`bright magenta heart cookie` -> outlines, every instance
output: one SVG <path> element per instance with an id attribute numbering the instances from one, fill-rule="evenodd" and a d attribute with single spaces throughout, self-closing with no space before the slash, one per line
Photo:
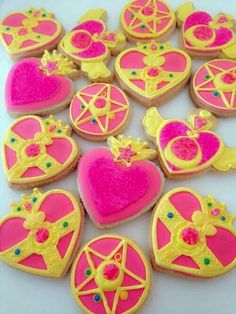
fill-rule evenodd
<path id="1" fill-rule="evenodd" d="M 215 117 L 208 111 L 201 109 L 190 114 L 188 122 L 177 119 L 170 119 L 164 120 L 155 108 L 150 108 L 147 112 L 143 119 L 143 126 L 147 135 L 156 143 L 158 150 L 158 155 L 164 171 L 167 176 L 171 178 L 179 178 L 194 175 L 207 170 L 211 167 L 224 172 L 232 169 L 236 169 L 236 149 L 225 146 L 221 138 L 216 134 L 210 130 L 215 124 Z"/>
<path id="2" fill-rule="evenodd" d="M 0 28 L 0 39 L 8 54 L 15 59 L 32 56 L 38 56 L 42 54 L 45 49 L 51 50 L 55 48 L 63 34 L 63 27 L 53 16 L 53 14 L 48 12 L 44 9 L 38 9 L 30 8 L 24 12 L 19 11 L 10 13 L 1 21 Z"/>
<path id="3" fill-rule="evenodd" d="M 84 205 L 93 222 L 100 228 L 113 226 L 134 218 L 135 217 L 150 209 L 155 203 L 162 193 L 164 182 L 163 174 L 156 165 L 147 159 L 154 159 L 157 153 L 153 150 L 149 149 L 147 143 L 143 143 L 138 139 L 134 139 L 130 137 L 119 136 L 117 139 L 113 137 L 108 138 L 108 143 L 110 149 L 104 147 L 100 148 L 95 148 L 84 154 L 78 166 L 77 179 L 81 197 Z"/>
<path id="4" fill-rule="evenodd" d="M 159 44 L 154 41 L 144 44 L 137 44 L 137 47 L 129 48 L 120 53 L 116 59 L 115 66 L 116 75 L 122 88 L 146 106 L 149 107 L 153 105 L 157 106 L 171 98 L 187 84 L 191 74 L 191 59 L 183 50 L 172 48 L 168 43 Z"/>
<path id="5" fill-rule="evenodd" d="M 5 86 L 5 100 L 7 111 L 12 115 L 35 114 L 42 114 L 40 115 L 55 113 L 65 108 L 70 102 L 74 94 L 74 87 L 71 78 L 75 77 L 78 73 L 75 66 L 72 62 L 55 51 L 51 54 L 46 50 L 41 60 L 37 58 L 28 58 L 17 62 L 11 69 L 8 75 Z"/>
<path id="6" fill-rule="evenodd" d="M 157 205 L 153 216 L 151 229 L 152 251 L 153 264 L 157 270 L 163 270 L 171 272 L 175 272 L 186 275 L 205 278 L 209 278 L 219 276 L 230 270 L 236 266 L 236 229 L 232 226 L 234 218 L 229 214 L 225 208 L 225 204 L 216 202 L 211 195 L 205 198 L 192 190 L 187 188 L 177 188 L 167 193 Z"/>
<path id="7" fill-rule="evenodd" d="M 21 201 L 12 204 L 12 212 L 4 217 L 0 222 L 0 259 L 10 265 L 16 268 L 26 272 L 42 276 L 57 277 L 62 277 L 67 271 L 72 261 L 79 244 L 84 222 L 84 218 L 82 206 L 78 202 L 75 197 L 68 192 L 58 189 L 49 191 L 44 194 L 35 188 L 32 195 L 23 195 Z"/>
<path id="8" fill-rule="evenodd" d="M 79 253 L 72 267 L 71 278 L 71 286 L 73 295 L 76 301 L 85 312 L 89 314 L 93 313 L 100 314 L 115 314 L 134 313 L 139 310 L 146 300 L 150 291 L 151 279 L 151 269 L 148 261 L 146 257 L 137 245 L 132 241 L 124 237 L 113 235 L 104 235 L 93 239 L 85 245 Z"/>
<path id="9" fill-rule="evenodd" d="M 236 59 L 236 22 L 233 16 L 222 13 L 217 14 L 214 18 L 207 12 L 196 10 L 191 2 L 187 2 L 179 7 L 177 10 L 177 20 L 180 27 L 182 24 L 181 35 L 181 46 L 191 55 L 196 57 L 217 58 L 223 57 L 230 59 Z"/>
<path id="10" fill-rule="evenodd" d="M 4 169 L 9 183 L 12 187 L 25 189 L 39 186 L 53 182 L 71 172 L 77 164 L 80 154 L 79 150 L 74 140 L 70 137 L 71 129 L 60 120 L 57 123 L 52 116 L 44 120 L 37 116 L 29 115 L 15 120 L 4 136 L 2 148 L 2 153 Z"/>

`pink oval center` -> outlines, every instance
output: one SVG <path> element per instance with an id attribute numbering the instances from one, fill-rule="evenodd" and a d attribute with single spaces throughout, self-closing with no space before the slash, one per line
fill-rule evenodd
<path id="1" fill-rule="evenodd" d="M 171 147 L 172 151 L 179 159 L 188 161 L 194 159 L 197 155 L 198 151 L 198 147 L 197 144 L 194 139 L 188 138 L 179 138 L 181 139 L 176 139 L 173 143 Z"/>
<path id="2" fill-rule="evenodd" d="M 195 28 L 193 33 L 196 38 L 202 41 L 206 41 L 211 39 L 213 35 L 213 31 L 210 27 L 206 26 L 200 26 Z"/>
<path id="3" fill-rule="evenodd" d="M 38 243 L 44 243 L 49 237 L 49 233 L 47 229 L 43 228 L 39 228 L 36 232 L 35 234 L 35 238 Z"/>
<path id="4" fill-rule="evenodd" d="M 37 157 L 35 156 L 39 155 L 40 151 L 40 146 L 37 144 L 31 144 L 27 146 L 25 150 L 26 155 L 29 157 Z"/>
<path id="5" fill-rule="evenodd" d="M 234 75 L 231 73 L 227 73 L 223 75 L 222 78 L 223 83 L 230 85 L 235 83 L 236 79 L 235 75 Z"/>
<path id="6" fill-rule="evenodd" d="M 189 228 L 185 228 L 182 232 L 182 238 L 185 243 L 189 245 L 196 245 L 198 243 L 199 239 L 199 235 L 198 231 L 194 228 L 188 227 Z"/>
<path id="7" fill-rule="evenodd" d="M 148 71 L 148 75 L 151 77 L 155 77 L 159 75 L 159 70 L 156 68 L 150 68 Z"/>
<path id="8" fill-rule="evenodd" d="M 105 266 L 103 270 L 103 274 L 105 279 L 110 280 L 116 280 L 118 278 L 120 270 L 119 269 L 117 265 L 113 264 L 109 264 Z"/>
<path id="9" fill-rule="evenodd" d="M 97 98 L 94 103 L 97 108 L 104 108 L 106 105 L 106 100 L 102 98 Z"/>
<path id="10" fill-rule="evenodd" d="M 28 30 L 27 32 L 27 29 L 23 28 L 20 28 L 18 31 L 18 35 L 23 36 L 26 34 L 27 34 Z"/>
<path id="11" fill-rule="evenodd" d="M 154 8 L 150 6 L 146 6 L 148 7 L 144 7 L 142 10 L 142 14 L 146 16 L 149 16 L 153 14 L 154 12 Z"/>
<path id="12" fill-rule="evenodd" d="M 88 47 L 89 46 L 91 42 L 91 38 L 90 35 L 84 32 L 78 32 L 80 33 L 76 33 L 72 38 L 72 42 L 73 46 L 74 46 L 80 49 L 84 49 Z"/>

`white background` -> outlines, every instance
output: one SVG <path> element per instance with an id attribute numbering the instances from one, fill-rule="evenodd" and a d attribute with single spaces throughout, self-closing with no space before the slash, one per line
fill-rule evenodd
<path id="1" fill-rule="evenodd" d="M 185 279 L 164 274 L 153 272 L 152 290 L 148 300 L 140 312 L 144 314 L 231 314 L 236 313 L 236 300 L 235 296 L 236 280 L 236 271 L 234 270 L 218 279 L 208 280 L 201 280 Z M 83 313 L 75 302 L 70 291 L 70 276 L 68 275 L 63 279 L 58 280 L 42 278 L 24 273 L 14 269 L 0 262 L 0 314 L 66 314 Z M 79 18 L 88 9 L 98 7 L 107 9 L 109 15 L 108 25 L 111 30 L 119 27 L 119 16 L 121 9 L 128 0 L 65 0 L 61 1 L 45 0 L 32 1 L 28 0 L 6 0 L 0 2 L 0 18 L 13 10 L 26 10 L 30 5 L 36 8 L 43 7 L 54 13 L 68 31 L 75 25 Z M 218 174 L 210 172 L 193 179 L 180 182 L 166 180 L 165 191 L 169 191 L 172 187 L 187 186 L 193 188 L 204 195 L 213 194 L 220 201 L 225 201 L 228 205 L 228 209 L 236 215 L 235 203 L 236 199 L 235 188 L 236 173 Z M 148 233 L 151 211 L 126 224 L 109 230 L 110 233 L 116 233 L 127 236 L 134 240 L 140 245 L 147 255 L 149 255 Z M 185 88 L 178 96 L 160 107 L 161 114 L 165 117 L 176 117 L 185 119 L 187 114 L 193 107 L 188 94 L 188 88 Z M 13 120 L 5 111 L 4 102 L 4 81 L 12 64 L 1 48 L 0 55 L 0 138 Z M 194 0 L 195 6 L 200 9 L 206 10 L 214 14 L 222 11 L 236 15 L 236 1 Z M 0 196 L 1 200 L 0 213 L 1 217 L 8 213 L 10 202 L 18 201 L 21 193 L 8 187 L 6 179 L 1 170 L 0 179 Z M 224 140 L 227 145 L 236 147 L 236 118 L 220 119 L 216 131 Z M 133 112 L 132 120 L 125 134 L 145 138 L 140 122 L 145 111 L 144 107 L 131 100 Z M 75 172 L 62 180 L 43 188 L 44 191 L 54 188 L 65 188 L 77 194 Z M 107 232 L 97 230 L 87 216 L 82 242 L 84 243 L 97 235 Z M 97 145 L 104 145 L 86 141 L 74 135 L 83 152 Z M 61 118 L 68 122 L 68 109 L 56 115 L 57 120 Z M 174 46 L 178 45 L 177 39 L 178 31 L 169 40 Z M 89 83 L 79 78 L 77 82 L 78 89 Z M 168 0 L 175 10 L 181 0 Z M 194 61 L 194 71 L 202 62 Z"/>

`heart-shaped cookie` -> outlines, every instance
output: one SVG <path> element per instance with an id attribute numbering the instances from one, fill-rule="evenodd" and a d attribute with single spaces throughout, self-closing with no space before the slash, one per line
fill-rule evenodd
<path id="1" fill-rule="evenodd" d="M 44 9 L 37 10 L 33 8 L 29 8 L 27 11 L 23 12 L 18 11 L 8 14 L 2 21 L 0 25 L 0 39 L 4 47 L 10 56 L 18 59 L 23 57 L 40 55 L 46 49 L 53 49 L 57 45 L 60 40 L 63 30 L 62 25 L 58 21 L 54 19 L 53 14 L 48 12 Z"/>
<path id="2" fill-rule="evenodd" d="M 28 58 L 17 62 L 11 69 L 8 75 L 5 86 L 5 101 L 8 112 L 14 115 L 29 114 L 42 114 L 54 113 L 63 109 L 70 103 L 74 93 L 74 88 L 72 80 L 69 77 L 75 76 L 77 72 L 72 62 L 55 51 L 51 54 L 46 50 L 41 60 L 37 58 Z"/>
<path id="3" fill-rule="evenodd" d="M 23 195 L 21 201 L 12 205 L 12 212 L 0 221 L 0 259 L 10 265 L 26 272 L 43 276 L 56 277 L 62 277 L 67 271 L 72 261 L 74 255 L 79 245 L 79 239 L 83 230 L 84 219 L 82 207 L 78 202 L 73 195 L 63 190 L 58 189 L 49 191 L 43 194 L 38 189 L 34 189 L 33 195 Z"/>
<path id="4" fill-rule="evenodd" d="M 150 108 L 147 112 L 143 119 L 143 126 L 147 134 L 156 144 L 158 149 L 160 161 L 167 176 L 173 178 L 185 177 L 187 175 L 193 175 L 206 170 L 211 166 L 221 171 L 227 171 L 231 168 L 236 169 L 236 152 L 235 148 L 226 147 L 221 139 L 213 132 L 208 130 L 214 126 L 216 118 L 208 111 L 204 110 L 197 110 L 190 115 L 188 123 L 182 120 L 176 119 L 170 119 L 164 120 L 155 108 Z"/>
<path id="5" fill-rule="evenodd" d="M 89 151 L 83 155 L 78 167 L 78 185 L 83 203 L 91 218 L 98 227 L 109 227 L 133 218 L 137 216 L 151 208 L 162 193 L 163 185 L 163 176 L 161 172 L 155 164 L 144 159 L 152 159 L 155 155 L 155 151 L 147 149 L 147 144 L 131 138 L 122 136 L 117 139 L 110 137 L 108 141 L 111 147 L 111 151 L 107 148 L 96 148 Z"/>
<path id="6" fill-rule="evenodd" d="M 52 116 L 44 120 L 36 116 L 29 115 L 16 119 L 5 135 L 2 148 L 3 162 L 7 178 L 10 185 L 17 188 L 28 188 L 47 184 L 56 180 L 71 172 L 76 165 L 79 157 L 79 151 L 77 146 L 73 139 L 69 136 L 71 131 L 70 127 L 65 125 L 62 121 L 55 122 Z"/>
<path id="7" fill-rule="evenodd" d="M 164 195 L 155 209 L 151 227 L 152 251 L 152 258 L 154 266 L 159 270 L 164 270 L 192 276 L 207 278 L 215 277 L 221 275 L 236 266 L 236 231 L 232 224 L 234 219 L 226 210 L 224 203 L 215 202 L 212 196 L 204 198 L 192 190 L 187 188 L 177 188 Z"/>
<path id="8" fill-rule="evenodd" d="M 145 44 L 137 44 L 137 47 L 126 49 L 116 57 L 115 68 L 116 74 L 120 84 L 126 91 L 145 105 L 145 106 L 158 105 L 164 102 L 183 88 L 190 78 L 191 70 L 191 58 L 183 51 L 173 48 L 168 44 L 159 44 L 153 41 Z"/>

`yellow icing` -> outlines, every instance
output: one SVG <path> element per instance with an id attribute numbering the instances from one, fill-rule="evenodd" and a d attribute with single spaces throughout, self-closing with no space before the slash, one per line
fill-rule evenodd
<path id="1" fill-rule="evenodd" d="M 8 170 L 5 153 L 3 153 L 3 166 L 9 183 L 14 184 L 29 184 L 35 182 L 45 181 L 60 173 L 68 168 L 78 156 L 79 152 L 78 148 L 74 140 L 70 137 L 71 131 L 70 127 L 64 124 L 64 122 L 60 120 L 55 122 L 53 115 L 44 120 L 37 116 L 29 115 L 16 119 L 3 138 L 3 152 L 6 146 L 12 149 L 16 152 L 17 162 Z M 72 145 L 70 157 L 62 165 L 53 158 L 46 153 L 45 146 L 52 144 L 52 139 L 58 139 L 66 139 Z M 16 134 L 12 129 L 14 125 L 27 118 L 32 118 L 38 120 L 41 126 L 42 131 L 36 134 L 34 139 L 25 140 Z M 29 167 L 34 167 L 36 166 L 46 173 L 39 178 L 35 177 L 29 177 L 23 178 L 21 177 Z M 31 144 L 38 144 L 40 148 L 40 153 L 34 157 L 28 157 L 25 152 L 26 147 Z M 50 131 L 51 126 L 55 127 L 54 131 Z M 11 138 L 15 138 L 14 142 L 9 141 Z M 50 167 L 47 167 L 48 163 L 50 163 Z M 56 132 L 60 129 L 60 133 Z"/>
<path id="2" fill-rule="evenodd" d="M 96 8 L 98 9 L 91 9 L 86 12 L 85 15 L 84 15 L 79 19 L 79 23 L 86 22 L 84 21 L 91 20 L 96 20 L 96 19 L 101 21 L 105 21 L 107 17 L 107 15 L 106 10 L 105 10 L 101 8 Z"/>
<path id="3" fill-rule="evenodd" d="M 31 51 L 33 49 L 41 48 L 43 46 L 51 42 L 57 38 L 61 34 L 62 30 L 62 26 L 57 20 L 53 18 L 53 14 L 48 12 L 44 8 L 37 10 L 33 8 L 30 8 L 26 11 L 22 13 L 27 16 L 23 22 L 23 26 L 17 27 L 7 27 L 6 25 L 0 24 L 0 39 L 4 47 L 9 53 L 14 54 Z M 57 27 L 56 33 L 52 36 L 40 33 L 35 32 L 33 29 L 42 21 L 46 21 L 48 20 L 53 20 Z M 3 34 L 5 34 L 13 36 L 13 40 L 8 46 L 3 39 Z M 27 40 L 34 41 L 35 43 L 33 46 L 21 47 L 22 43 Z M 18 31 L 23 28 L 27 30 L 26 34 L 20 35 L 19 36 Z M 18 11 L 16 12 L 12 12 L 6 16 L 3 20 L 4 20 L 10 15 L 23 12 Z M 40 12 L 37 16 L 33 16 L 36 11 Z M 45 17 L 41 16 L 45 14 Z"/>
<path id="4" fill-rule="evenodd" d="M 193 3 L 190 1 L 188 2 L 187 2 L 179 6 L 176 11 L 176 15 L 177 17 L 178 23 L 182 24 L 188 16 L 194 12 L 195 10 Z"/>
<path id="5" fill-rule="evenodd" d="M 164 94 L 168 91 L 182 82 L 184 78 L 188 76 L 191 70 L 191 59 L 188 54 L 181 50 L 172 48 L 170 44 L 159 44 L 154 41 L 149 42 L 151 43 L 142 44 L 138 43 L 136 48 L 131 48 L 127 49 L 120 53 L 116 59 L 115 64 L 115 69 L 117 74 L 127 87 L 132 90 L 139 95 L 146 97 L 149 99 L 154 99 Z M 176 72 L 166 71 L 160 67 L 165 61 L 163 54 L 169 52 L 174 52 L 180 54 L 184 56 L 186 60 L 186 66 L 184 72 Z M 120 63 L 122 58 L 127 54 L 131 52 L 135 52 L 137 51 L 141 52 L 147 56 L 144 58 L 145 68 L 131 70 L 133 69 L 124 69 L 120 67 Z M 142 89 L 132 83 L 133 79 L 137 80 L 141 80 L 145 82 L 145 87 L 146 88 Z M 153 68 L 157 69 L 160 73 L 156 76 L 149 76 L 148 71 Z M 165 82 L 169 83 L 165 86 L 157 89 L 157 86 L 160 82 Z M 151 47 L 154 45 L 158 48 L 154 52 Z"/>
<path id="6" fill-rule="evenodd" d="M 93 80 L 97 80 L 100 78 L 108 78 L 112 76 L 112 74 L 110 70 L 107 67 L 104 62 L 92 62 L 94 63 L 83 61 L 81 64 L 81 70 L 85 73 L 86 73 L 89 79 L 93 81 Z"/>
<path id="7" fill-rule="evenodd" d="M 232 263 L 225 267 L 220 263 L 211 250 L 207 247 L 206 243 L 205 236 L 214 236 L 217 230 L 214 226 L 226 228 L 236 236 L 236 231 L 232 224 L 234 219 L 227 211 L 224 204 L 222 203 L 215 202 L 212 196 L 209 196 L 205 199 L 191 189 L 185 188 L 178 188 L 166 193 L 154 210 L 154 214 L 152 222 L 152 234 L 151 232 L 152 250 L 155 264 L 159 267 L 178 272 L 185 273 L 195 276 L 202 277 L 213 277 L 218 276 L 230 270 L 236 266 L 236 258 Z M 185 220 L 170 202 L 169 199 L 172 195 L 179 192 L 188 192 L 194 195 L 198 199 L 201 204 L 202 211 L 195 211 L 192 217 L 192 222 Z M 157 245 L 158 241 L 157 234 L 157 221 L 161 221 L 171 233 L 171 238 L 169 243 L 160 250 Z M 199 233 L 200 241 L 193 245 L 188 245 L 182 240 L 181 233 L 185 227 L 195 228 Z M 172 262 L 181 255 L 190 256 L 199 267 L 199 269 L 173 264 Z M 211 210 L 215 208 L 220 209 L 220 215 L 216 217 L 211 214 Z M 169 219 L 167 215 L 170 211 L 173 215 L 173 218 Z M 211 261 L 206 265 L 203 260 L 207 258 Z M 225 216 L 225 222 L 220 219 L 221 215 Z M 213 205 L 209 208 L 207 205 L 209 201 Z"/>
<path id="8" fill-rule="evenodd" d="M 227 171 L 231 169 L 236 169 L 236 148 L 226 147 L 220 157 L 214 162 L 212 166 L 216 169 L 223 172 Z"/>
<path id="9" fill-rule="evenodd" d="M 93 294 L 100 294 L 106 313 L 115 314 L 119 299 L 124 300 L 128 299 L 129 295 L 129 291 L 144 289 L 143 293 L 137 303 L 132 309 L 132 313 L 136 312 L 141 307 L 148 295 L 151 283 L 151 279 L 150 266 L 145 256 L 136 244 L 127 238 L 116 235 L 106 235 L 95 238 L 86 244 L 85 244 L 74 261 L 71 273 L 71 288 L 75 299 L 86 313 L 93 314 L 80 300 L 77 296 L 91 296 L 91 302 L 94 302 L 92 298 Z M 128 245 L 134 249 L 142 260 L 145 268 L 146 278 L 145 280 L 132 272 L 126 268 L 127 245 Z M 91 244 L 103 238 L 112 238 L 121 240 L 118 246 L 106 257 L 97 251 L 91 248 Z M 91 270 L 91 275 L 77 287 L 75 287 L 75 271 L 82 254 L 85 254 Z M 104 281 L 104 277 L 102 275 L 102 271 L 106 264 L 111 262 L 120 268 L 120 276 L 114 281 Z M 124 273 L 127 274 L 138 282 L 137 285 L 121 286 Z M 108 291 L 116 291 L 112 309 L 111 310 L 108 304 L 104 292 Z M 98 286 L 98 288 L 87 290 L 83 289 L 93 278 Z M 97 269 L 95 266 L 91 257 L 91 254 L 103 260 L 102 264 Z M 122 248 L 122 261 L 118 262 L 113 259 L 117 252 Z M 131 314 L 131 311 L 126 312 Z"/>
<path id="10" fill-rule="evenodd" d="M 82 222 L 82 218 L 80 206 L 74 196 L 69 192 L 59 189 L 52 190 L 45 193 L 43 193 L 35 187 L 32 195 L 22 195 L 21 201 L 11 204 L 12 211 L 0 221 L 0 225 L 12 218 L 17 218 L 17 217 L 25 219 L 24 227 L 30 231 L 28 236 L 22 241 L 5 251 L 0 253 L 0 259 L 10 265 L 20 270 L 28 272 L 36 275 L 54 277 L 61 277 L 71 258 L 74 249 L 77 244 L 79 234 L 80 234 Z M 74 211 L 53 223 L 45 221 L 45 213 L 40 211 L 39 210 L 42 203 L 49 195 L 55 193 L 61 193 L 65 195 L 69 198 L 73 205 Z M 31 268 L 18 263 L 33 254 L 37 254 L 42 256 L 47 267 L 47 269 L 41 269 Z M 60 239 L 71 232 L 74 232 L 66 253 L 63 259 L 57 249 L 57 245 Z M 49 237 L 45 242 L 40 243 L 35 240 L 35 233 L 39 228 L 46 228 L 49 233 Z M 33 209 L 26 209 L 26 203 L 30 203 Z M 14 253 L 16 249 L 20 250 L 19 256 Z M 68 223 L 67 227 L 62 226 L 65 221 Z M 36 202 L 31 201 L 36 197 Z"/>
<path id="11" fill-rule="evenodd" d="M 156 156 L 156 151 L 152 149 L 150 149 L 147 142 L 143 142 L 139 139 L 132 138 L 131 136 L 127 137 L 123 135 L 121 135 L 116 138 L 112 136 L 109 137 L 107 141 L 112 153 L 115 157 L 114 159 L 116 162 L 120 162 L 124 164 L 124 165 L 128 167 L 132 165 L 132 162 L 140 160 L 151 160 L 155 158 Z M 120 150 L 126 148 L 129 147 L 134 154 L 135 155 L 131 157 L 130 162 L 125 159 L 119 159 L 120 154 Z"/>

